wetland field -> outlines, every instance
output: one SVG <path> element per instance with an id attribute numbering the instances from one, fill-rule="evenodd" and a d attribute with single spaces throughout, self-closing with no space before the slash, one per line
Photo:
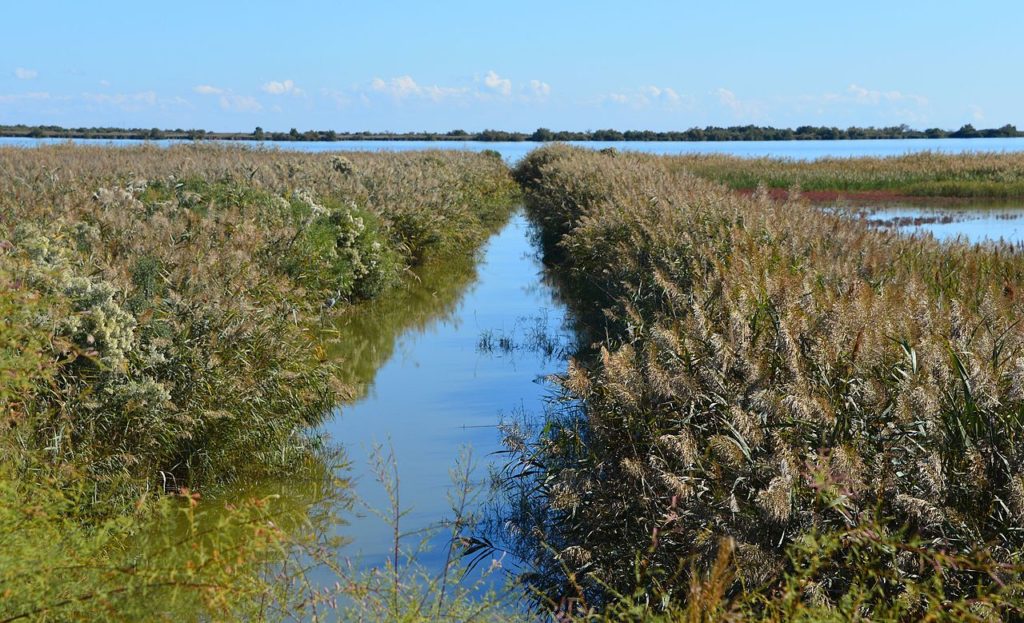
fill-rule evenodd
<path id="1" fill-rule="evenodd" d="M 1024 621 L 1024 328 L 1022 324 L 1024 157 L 1016 152 L 779 156 L 758 152 L 694 154 L 656 143 L 647 154 L 609 145 L 389 151 L 292 151 L 211 144 L 34 144 L 0 147 L 0 620 L 729 621 Z"/>

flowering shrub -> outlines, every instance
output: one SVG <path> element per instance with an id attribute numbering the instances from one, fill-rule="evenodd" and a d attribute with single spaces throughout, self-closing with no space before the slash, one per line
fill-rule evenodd
<path id="1" fill-rule="evenodd" d="M 349 300 L 372 297 L 391 284 L 398 274 L 399 258 L 393 249 L 385 247 L 386 239 L 376 218 L 370 213 L 351 203 L 330 209 L 313 202 L 306 192 L 292 197 L 309 210 L 309 223 L 301 232 L 290 252 L 288 263 L 289 273 L 311 291 L 330 293 L 333 299 Z"/>

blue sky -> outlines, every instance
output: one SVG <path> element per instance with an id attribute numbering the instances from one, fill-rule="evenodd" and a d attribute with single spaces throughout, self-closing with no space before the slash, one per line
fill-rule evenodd
<path id="1" fill-rule="evenodd" d="M 427 131 L 499 129 L 678 129 L 715 124 L 912 126 L 955 128 L 967 122 L 986 127 L 1012 123 L 1024 128 L 1024 80 L 1020 80 L 1024 49 L 1024 2 L 861 1 L 857 2 L 643 2 L 476 1 L 360 2 L 54 2 L 35 0 L 6 4 L 0 47 L 0 123 L 250 130 L 258 125 L 268 130 L 304 129 Z"/>

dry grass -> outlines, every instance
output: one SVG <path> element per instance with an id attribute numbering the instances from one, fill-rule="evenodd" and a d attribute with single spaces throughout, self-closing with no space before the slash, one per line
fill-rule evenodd
<path id="1" fill-rule="evenodd" d="M 754 189 L 761 185 L 778 189 L 799 188 L 806 191 L 838 191 L 845 192 L 888 191 L 913 196 L 1006 198 L 1024 196 L 1024 153 L 973 153 L 954 155 L 924 152 L 902 156 L 859 158 L 830 158 L 808 161 L 773 158 L 744 158 L 722 155 L 697 155 L 666 158 L 666 166 L 672 169 L 684 169 L 698 176 L 724 183 L 734 189 Z"/>
<path id="2" fill-rule="evenodd" d="M 574 361 L 562 382 L 568 409 L 523 451 L 515 527 L 523 555 L 539 568 L 529 581 L 546 599 L 571 596 L 608 609 L 631 603 L 648 613 L 676 604 L 774 619 L 849 617 L 895 619 L 968 612 L 980 619 L 1021 616 L 1021 568 L 1024 542 L 1024 328 L 1020 323 L 1024 255 L 1007 246 L 973 247 L 881 232 L 796 202 L 781 204 L 762 194 L 744 198 L 688 173 L 694 160 L 594 153 L 555 146 L 534 152 L 516 169 L 551 259 L 566 276 L 596 338 L 594 350 Z M 724 554 L 731 574 L 710 600 L 692 594 Z"/>

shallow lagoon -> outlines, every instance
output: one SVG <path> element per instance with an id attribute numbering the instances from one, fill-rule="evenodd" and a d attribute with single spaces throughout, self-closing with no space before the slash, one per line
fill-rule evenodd
<path id="1" fill-rule="evenodd" d="M 987 243 L 992 242 L 1018 244 L 1024 244 L 1024 206 L 1019 203 L 1010 204 L 970 203 L 939 205 L 933 202 L 909 204 L 900 203 L 854 208 L 853 215 L 882 228 L 893 228 L 907 234 L 918 233 L 928 234 L 941 241 L 959 241 L 971 243 Z"/>

